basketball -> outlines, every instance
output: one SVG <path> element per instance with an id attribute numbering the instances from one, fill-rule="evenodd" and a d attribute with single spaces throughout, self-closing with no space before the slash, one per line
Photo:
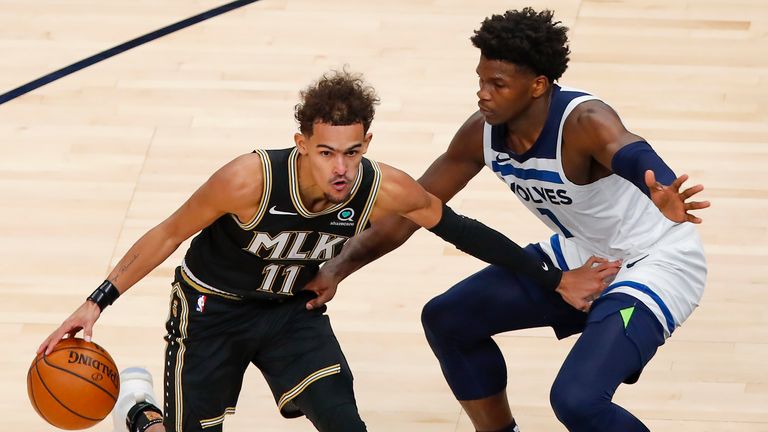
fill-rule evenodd
<path id="1" fill-rule="evenodd" d="M 115 404 L 119 393 L 120 381 L 118 370 L 112 358 L 107 351 L 97 344 L 78 338 L 69 338 L 61 340 L 49 355 L 45 356 L 41 352 L 32 363 L 27 374 L 28 395 L 32 405 L 37 412 L 45 421 L 58 428 L 70 430 L 84 429 L 92 426 L 104 419 L 111 411 Z"/>

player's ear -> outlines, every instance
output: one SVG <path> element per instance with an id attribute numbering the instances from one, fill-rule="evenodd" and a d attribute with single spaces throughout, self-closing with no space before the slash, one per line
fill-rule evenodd
<path id="1" fill-rule="evenodd" d="M 294 136 L 294 140 L 300 154 L 304 155 L 308 154 L 308 145 L 307 141 L 308 141 L 307 137 L 301 133 L 295 133 Z"/>
<path id="2" fill-rule="evenodd" d="M 537 98 L 545 94 L 550 86 L 549 79 L 542 75 L 538 75 L 540 76 L 535 77 L 532 83 L 532 92 L 534 97 Z"/>
<path id="3" fill-rule="evenodd" d="M 364 140 L 363 141 L 363 145 L 361 151 L 362 155 L 366 153 L 368 149 L 368 147 L 373 137 L 372 133 L 368 132 L 365 136 Z"/>

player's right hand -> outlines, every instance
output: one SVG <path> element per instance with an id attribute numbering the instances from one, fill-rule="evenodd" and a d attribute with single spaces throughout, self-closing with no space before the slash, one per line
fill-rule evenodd
<path id="1" fill-rule="evenodd" d="M 621 268 L 622 260 L 610 261 L 606 259 L 592 256 L 585 264 L 578 268 L 573 270 L 564 272 L 560 284 L 556 290 L 566 302 L 578 310 L 585 312 L 589 311 L 594 300 L 598 298 Z"/>
<path id="2" fill-rule="evenodd" d="M 44 352 L 47 356 L 65 335 L 69 337 L 74 337 L 80 330 L 84 330 L 84 340 L 91 341 L 93 325 L 100 316 L 101 311 L 97 305 L 87 300 L 74 312 L 41 344 L 37 350 L 37 354 Z"/>
<path id="3" fill-rule="evenodd" d="M 339 281 L 322 268 L 321 268 L 314 278 L 306 284 L 302 290 L 312 291 L 317 294 L 317 297 L 306 303 L 306 309 L 310 310 L 318 308 L 333 299 L 336 293 Z"/>
<path id="4" fill-rule="evenodd" d="M 656 181 L 654 172 L 648 169 L 645 173 L 645 181 L 650 193 L 650 197 L 653 202 L 659 209 L 665 217 L 672 221 L 677 223 L 690 222 L 696 224 L 700 224 L 703 220 L 689 212 L 692 210 L 698 210 L 710 207 L 710 201 L 691 201 L 690 198 L 704 190 L 704 187 L 700 184 L 686 189 L 680 192 L 681 185 L 688 179 L 688 175 L 684 174 L 679 177 L 669 186 L 665 186 Z"/>

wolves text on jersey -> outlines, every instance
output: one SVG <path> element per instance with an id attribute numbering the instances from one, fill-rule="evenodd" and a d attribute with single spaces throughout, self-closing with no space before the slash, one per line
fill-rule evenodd
<path id="1" fill-rule="evenodd" d="M 573 203 L 572 199 L 567 195 L 567 191 L 563 189 L 553 189 L 544 187 L 534 186 L 528 187 L 520 185 L 514 182 L 509 183 L 510 189 L 524 201 L 531 201 L 538 204 L 539 203 L 548 202 L 555 205 L 569 205 Z"/>

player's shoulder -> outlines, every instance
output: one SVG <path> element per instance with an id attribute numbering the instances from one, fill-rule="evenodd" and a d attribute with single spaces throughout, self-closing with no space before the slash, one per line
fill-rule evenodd
<path id="1" fill-rule="evenodd" d="M 379 195 L 389 196 L 395 199 L 406 196 L 412 190 L 420 187 L 414 178 L 404 171 L 400 169 L 385 163 L 380 162 L 378 163 L 381 174 L 381 180 L 379 190 Z"/>
<path id="2" fill-rule="evenodd" d="M 575 107 L 566 119 L 566 123 L 572 123 L 580 127 L 594 127 L 599 126 L 607 122 L 611 122 L 619 120 L 619 116 L 613 108 L 602 100 L 596 99 L 583 101 Z"/>
<path id="3" fill-rule="evenodd" d="M 394 185 L 396 186 L 401 185 L 405 182 L 415 181 L 410 175 L 400 169 L 386 163 L 378 161 L 377 164 L 381 173 L 381 187 Z"/>
<path id="4" fill-rule="evenodd" d="M 376 201 L 376 208 L 385 212 L 393 212 L 397 213 L 405 209 L 411 209 L 423 204 L 426 194 L 424 190 L 413 177 L 404 171 L 390 165 L 379 162 L 381 174 L 381 180 Z"/>
<path id="5" fill-rule="evenodd" d="M 264 178 L 262 155 L 256 152 L 238 156 L 227 163 L 214 173 L 209 180 L 210 186 L 228 195 L 232 194 L 236 195 L 241 194 L 249 195 L 263 188 L 263 176 Z"/>
<path id="6" fill-rule="evenodd" d="M 597 139 L 600 141 L 610 141 L 617 135 L 625 132 L 625 128 L 618 114 L 611 106 L 600 100 L 588 100 L 577 105 L 569 115 L 564 124 L 564 136 L 573 138 L 580 137 L 591 140 Z"/>
<path id="7" fill-rule="evenodd" d="M 263 162 L 262 155 L 258 152 L 253 152 L 251 153 L 243 154 L 236 157 L 221 167 L 216 174 L 220 174 L 224 177 L 229 178 L 250 177 L 254 175 L 254 174 L 259 175 L 263 173 Z"/>

